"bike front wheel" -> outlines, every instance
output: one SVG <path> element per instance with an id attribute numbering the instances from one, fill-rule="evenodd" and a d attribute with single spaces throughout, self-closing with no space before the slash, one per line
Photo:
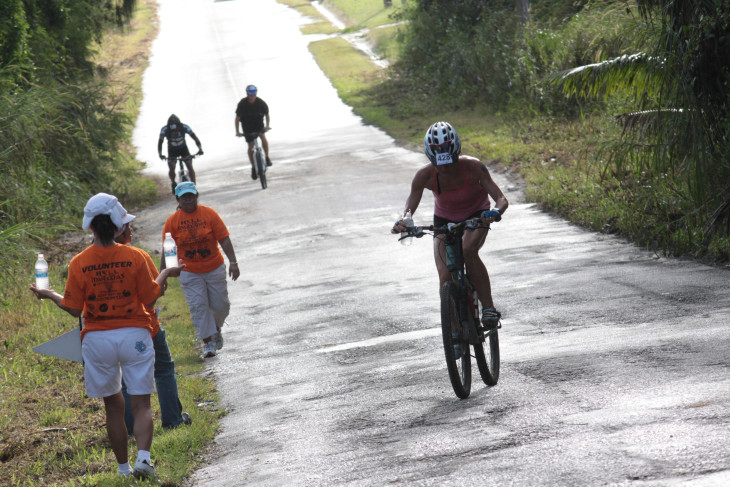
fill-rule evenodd
<path id="1" fill-rule="evenodd" d="M 461 331 L 461 325 L 458 287 L 452 282 L 446 282 L 441 290 L 441 320 L 444 350 L 450 382 L 457 397 L 464 399 L 469 396 L 471 387 L 471 359 L 468 340 Z"/>
<path id="2" fill-rule="evenodd" d="M 255 154 L 255 161 L 259 179 L 263 190 L 267 188 L 266 171 L 266 166 L 265 161 L 263 155 L 261 151 L 257 151 Z"/>
<path id="3" fill-rule="evenodd" d="M 484 383 L 489 386 L 493 386 L 497 384 L 499 378 L 500 366 L 500 352 L 499 347 L 498 328 L 487 330 L 484 331 L 485 339 L 474 345 L 475 356 L 481 377 Z"/>

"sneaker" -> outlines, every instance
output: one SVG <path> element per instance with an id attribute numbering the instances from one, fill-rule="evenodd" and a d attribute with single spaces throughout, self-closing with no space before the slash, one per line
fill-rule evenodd
<path id="1" fill-rule="evenodd" d="M 214 336 L 213 341 L 215 342 L 215 346 L 216 350 L 219 350 L 223 348 L 224 341 L 223 339 L 222 332 L 219 330 Z"/>
<path id="2" fill-rule="evenodd" d="M 501 315 L 493 306 L 483 307 L 482 317 L 481 320 L 486 328 L 495 328 L 498 326 L 501 316 Z"/>
<path id="3" fill-rule="evenodd" d="M 181 414 L 182 422 L 181 424 L 187 425 L 191 425 L 192 423 L 192 419 L 188 412 L 184 412 Z"/>
<path id="4" fill-rule="evenodd" d="M 273 164 L 267 155 L 266 160 L 266 166 L 272 166 Z"/>
<path id="5" fill-rule="evenodd" d="M 204 350 L 202 356 L 203 359 L 216 356 L 216 346 L 215 341 L 212 340 L 204 344 Z"/>
<path id="6" fill-rule="evenodd" d="M 257 178 L 257 174 L 255 168 L 252 167 L 251 172 L 251 178 L 254 180 L 258 179 Z"/>
<path id="7" fill-rule="evenodd" d="M 134 477 L 138 479 L 143 477 L 143 479 L 152 477 L 152 478 L 156 477 L 156 473 L 152 465 L 151 465 L 145 460 L 141 461 L 138 459 L 135 463 L 134 467 L 133 472 Z"/>

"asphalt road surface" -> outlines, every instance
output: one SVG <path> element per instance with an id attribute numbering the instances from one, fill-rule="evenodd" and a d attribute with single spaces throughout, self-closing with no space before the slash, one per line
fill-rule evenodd
<path id="1" fill-rule="evenodd" d="M 440 335 L 438 291 L 430 239 L 424 238 L 405 248 L 388 231 L 405 201 L 413 172 L 427 160 L 421 153 L 401 148 L 378 129 L 364 126 L 340 100 L 311 57 L 298 27 L 307 20 L 272 0 L 160 0 L 161 29 L 145 79 L 145 98 L 134 139 L 150 173 L 167 173 L 155 152 L 159 128 L 174 111 L 199 134 L 207 155 L 196 160 L 201 204 L 214 207 L 228 224 L 243 276 L 228 285 L 233 308 L 224 331 L 225 348 L 206 364 L 220 390 L 223 406 L 230 410 L 202 468 L 186 484 L 193 486 L 563 485 L 730 486 L 729 271 L 680 260 L 661 258 L 616 238 L 587 232 L 525 204 L 517 187 L 495 173 L 511 204 L 502 222 L 494 224 L 481 255 L 491 274 L 495 303 L 503 315 L 501 340 L 502 366 L 499 385 L 487 389 L 475 374 L 471 397 L 457 400 L 448 381 Z M 234 108 L 246 84 L 255 83 L 272 112 L 271 159 L 268 190 L 251 180 L 242 140 L 234 137 Z M 158 246 L 162 224 L 176 206 L 172 198 L 139 214 L 136 229 L 148 246 Z M 415 216 L 416 224 L 430 222 L 433 199 L 427 194 Z"/>

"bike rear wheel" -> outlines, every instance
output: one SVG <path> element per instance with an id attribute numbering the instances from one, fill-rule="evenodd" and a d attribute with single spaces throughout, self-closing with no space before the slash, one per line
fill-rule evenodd
<path id="1" fill-rule="evenodd" d="M 469 396 L 471 387 L 471 359 L 468 340 L 461 331 L 461 323 L 459 307 L 458 287 L 452 282 L 446 282 L 441 291 L 441 321 L 444 350 L 450 382 L 457 397 L 464 399 Z M 457 338 L 453 337 L 452 333 L 457 333 Z M 457 354 L 455 347 L 459 349 Z"/>
<path id="2" fill-rule="evenodd" d="M 499 378 L 500 366 L 500 352 L 499 347 L 498 328 L 484 331 L 485 336 L 484 341 L 480 341 L 478 344 L 474 344 L 474 352 L 480 374 L 484 383 L 489 386 L 493 386 L 497 384 Z"/>
<path id="3" fill-rule="evenodd" d="M 257 169 L 258 176 L 263 190 L 267 188 L 266 174 L 265 175 L 266 170 L 266 166 L 262 151 L 255 151 L 255 161 Z"/>

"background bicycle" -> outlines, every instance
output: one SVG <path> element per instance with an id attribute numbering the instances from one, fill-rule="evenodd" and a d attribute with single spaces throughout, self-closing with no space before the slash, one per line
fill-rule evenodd
<path id="1" fill-rule="evenodd" d="M 193 154 L 189 156 L 176 156 L 172 158 L 168 158 L 167 156 L 163 156 L 165 160 L 169 161 L 173 160 L 177 166 L 176 175 L 177 183 L 188 181 L 192 181 L 187 166 L 184 161 L 186 158 L 190 158 L 192 165 L 192 160 L 201 155 L 202 154 Z"/>
<path id="2" fill-rule="evenodd" d="M 443 284 L 440 295 L 442 336 L 446 362 L 451 384 L 456 395 L 463 399 L 469 396 L 471 389 L 471 373 L 472 369 L 470 347 L 474 349 L 474 354 L 482 380 L 488 386 L 496 385 L 499 377 L 500 361 L 498 330 L 502 325 L 491 328 L 487 327 L 480 322 L 481 304 L 470 280 L 463 256 L 462 237 L 464 232 L 489 227 L 478 219 L 473 219 L 440 227 L 428 226 L 413 226 L 399 238 L 420 238 L 426 234 L 443 235 L 446 247 L 447 266 L 453 279 Z M 496 216 L 488 211 L 482 216 L 487 217 Z"/>
<path id="3" fill-rule="evenodd" d="M 242 136 L 254 136 L 254 143 L 253 152 L 254 168 L 263 190 L 267 188 L 267 180 L 266 175 L 267 167 L 266 156 L 260 143 L 259 138 L 259 134 L 266 132 L 271 129 L 265 129 L 261 131 L 243 134 Z"/>

